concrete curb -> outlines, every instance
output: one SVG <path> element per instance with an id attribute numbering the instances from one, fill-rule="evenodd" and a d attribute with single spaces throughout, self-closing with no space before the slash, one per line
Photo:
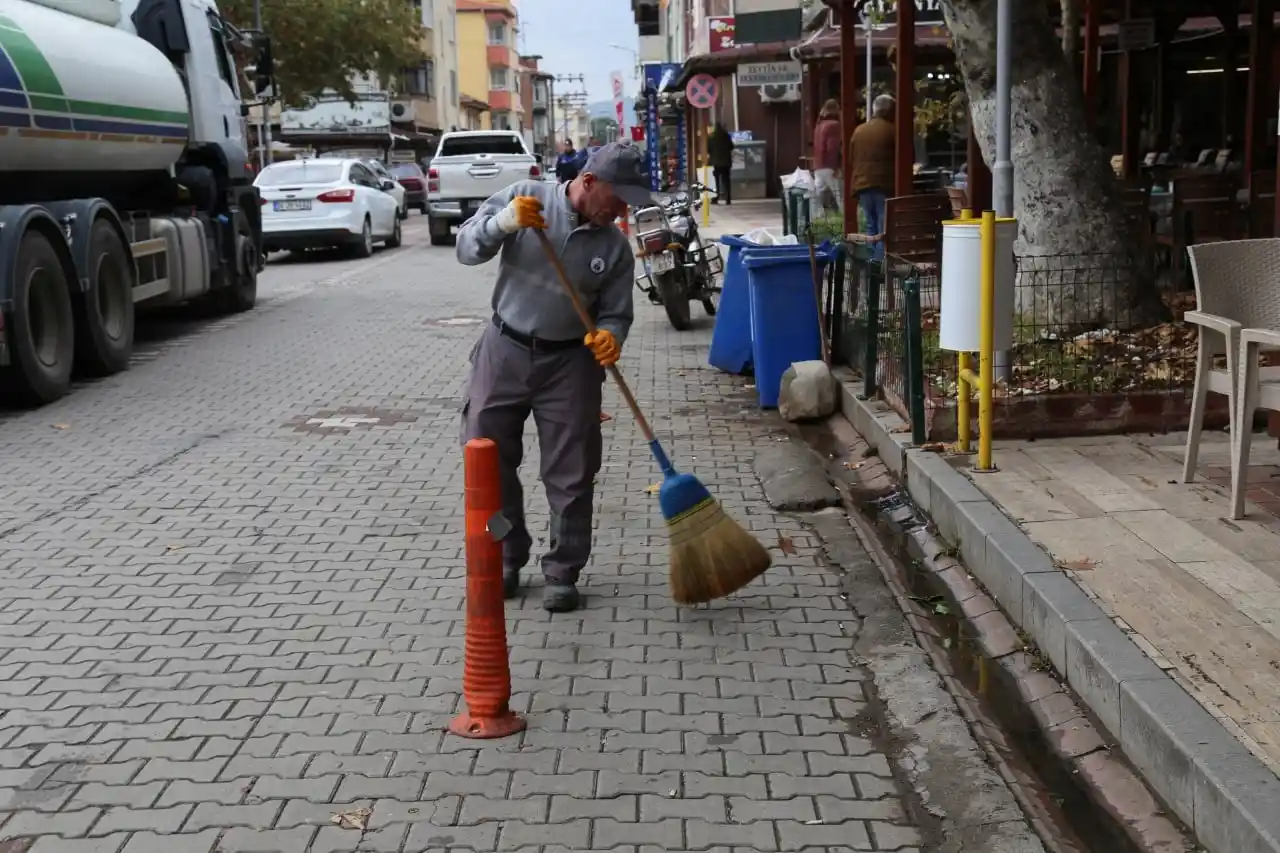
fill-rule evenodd
<path id="1" fill-rule="evenodd" d="M 907 424 L 882 401 L 861 400 L 848 382 L 842 382 L 841 411 L 905 485 L 913 501 L 932 520 L 941 536 L 957 547 L 964 563 L 1015 624 L 1027 633 L 1116 742 L 1146 782 L 1211 853 L 1280 853 L 1280 780 L 1201 705 L 1159 667 L 981 491 L 937 454 L 910 448 Z"/>

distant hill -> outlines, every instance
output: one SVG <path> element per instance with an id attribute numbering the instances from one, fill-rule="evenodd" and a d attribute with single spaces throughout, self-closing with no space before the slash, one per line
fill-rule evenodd
<path id="1" fill-rule="evenodd" d="M 614 103 L 612 99 L 592 102 L 587 105 L 588 114 L 592 117 L 615 117 L 615 110 Z M 629 97 L 624 97 L 624 104 L 625 114 L 629 121 L 634 116 L 635 102 L 633 98 Z"/>

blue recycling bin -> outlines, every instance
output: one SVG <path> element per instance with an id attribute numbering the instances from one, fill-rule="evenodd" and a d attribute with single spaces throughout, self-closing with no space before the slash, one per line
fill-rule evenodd
<path id="1" fill-rule="evenodd" d="M 720 243 L 730 248 L 725 262 L 720 299 L 708 357 L 708 364 L 728 373 L 742 375 L 752 373 L 754 366 L 751 302 L 748 273 L 743 263 L 744 254 L 749 252 L 754 256 L 801 256 L 808 263 L 808 244 L 766 246 L 750 242 L 736 236 L 725 235 L 720 238 Z"/>
<path id="2" fill-rule="evenodd" d="M 794 362 L 821 359 L 821 337 L 819 329 L 819 308 L 811 271 L 807 246 L 793 247 L 763 247 L 746 249 L 743 256 L 743 264 L 748 272 L 753 361 L 760 408 L 777 408 L 782 376 Z M 831 244 L 825 243 L 816 249 L 819 277 L 832 257 Z"/>
<path id="3" fill-rule="evenodd" d="M 744 249 L 758 245 L 735 236 L 725 235 L 720 238 L 720 243 L 728 248 L 728 256 L 725 262 L 721 292 L 708 357 L 709 365 L 730 374 L 744 375 L 752 372 L 753 362 L 750 316 L 750 298 L 747 272 L 742 262 Z"/>

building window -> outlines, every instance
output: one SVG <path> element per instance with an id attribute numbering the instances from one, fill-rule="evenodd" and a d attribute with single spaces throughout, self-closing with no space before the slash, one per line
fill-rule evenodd
<path id="1" fill-rule="evenodd" d="M 490 67 L 490 89 L 495 90 L 504 91 L 508 89 L 508 69 L 504 67 Z"/>
<path id="2" fill-rule="evenodd" d="M 422 61 L 419 65 L 408 68 L 403 72 L 403 90 L 410 95 L 424 96 L 428 99 L 434 98 L 434 60 L 427 59 Z"/>
<path id="3" fill-rule="evenodd" d="M 502 23 L 490 24 L 488 28 L 488 43 L 491 45 L 506 45 L 507 41 L 506 30 L 506 25 Z"/>
<path id="4" fill-rule="evenodd" d="M 498 112 L 493 113 L 492 120 L 493 129 L 498 130 L 511 130 L 510 118 L 510 114 L 506 112 Z"/>

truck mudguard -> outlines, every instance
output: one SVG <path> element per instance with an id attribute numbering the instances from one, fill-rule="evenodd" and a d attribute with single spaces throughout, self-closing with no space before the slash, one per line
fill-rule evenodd
<path id="1" fill-rule="evenodd" d="M 105 219 L 118 234 L 126 249 L 132 242 L 113 207 L 105 200 L 96 198 L 47 203 L 45 206 L 62 226 L 76 271 L 75 281 L 79 292 L 87 292 L 89 284 L 89 236 L 93 223 L 100 218 Z M 133 260 L 130 253 L 130 266 L 134 267 Z M 134 268 L 134 280 L 136 283 L 136 268 Z"/>
<path id="2" fill-rule="evenodd" d="M 78 278 L 72 256 L 67 246 L 62 227 L 55 217 L 44 207 L 37 205 L 9 205 L 0 207 L 0 262 L 5 265 L 0 271 L 0 311 L 7 312 L 13 310 L 13 294 L 11 289 L 16 276 L 16 267 L 19 244 L 29 229 L 36 228 L 45 233 L 62 259 L 70 279 Z"/>

